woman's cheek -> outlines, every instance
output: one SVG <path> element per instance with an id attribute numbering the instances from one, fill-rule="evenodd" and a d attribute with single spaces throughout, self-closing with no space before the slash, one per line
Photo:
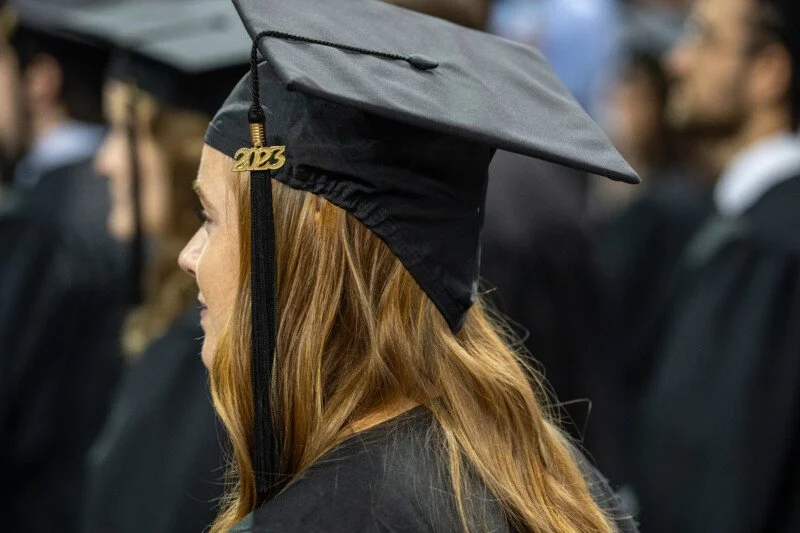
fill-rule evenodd
<path id="1" fill-rule="evenodd" d="M 219 318 L 219 326 L 224 327 L 232 317 L 235 309 L 239 278 L 239 251 L 235 239 L 226 228 L 211 229 L 212 234 L 209 239 L 209 246 L 210 260 L 213 278 L 220 311 Z"/>
<path id="2" fill-rule="evenodd" d="M 207 223 L 202 231 L 206 232 L 206 240 L 199 258 L 197 276 L 200 290 L 205 300 L 209 313 L 210 326 L 215 332 L 220 329 L 221 317 L 224 313 L 224 295 L 220 285 L 220 271 L 218 263 L 219 259 L 213 236 L 212 223 Z"/>

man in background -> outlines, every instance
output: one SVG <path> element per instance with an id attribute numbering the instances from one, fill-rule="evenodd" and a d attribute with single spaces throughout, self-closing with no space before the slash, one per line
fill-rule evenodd
<path id="1" fill-rule="evenodd" d="M 655 363 L 638 416 L 638 437 L 633 447 L 643 530 L 654 532 L 787 532 L 800 530 L 800 231 L 800 141 L 796 135 L 800 113 L 800 5 L 794 0 L 698 0 L 693 6 L 687 35 L 670 57 L 669 65 L 676 87 L 669 104 L 670 118 L 686 138 L 703 139 L 702 161 L 708 173 L 718 176 L 714 192 L 716 216 L 696 233 L 682 257 L 679 286 L 665 312 L 654 350 Z"/>
<path id="2" fill-rule="evenodd" d="M 121 367 L 117 349 L 122 285 L 114 246 L 106 234 L 107 183 L 91 172 L 91 158 L 103 131 L 84 122 L 99 112 L 99 77 L 103 68 L 103 51 L 59 30 L 64 3 L 27 1 L 19 4 L 23 12 L 0 9 L 3 33 L 0 37 L 0 107 L 3 111 L 0 132 L 4 179 L 13 181 L 0 198 L 0 414 L 0 470 L 10 493 L 0 501 L 4 529 L 25 532 L 76 531 L 82 502 L 85 454 L 102 426 Z M 26 11 L 36 5 L 45 8 L 43 12 Z"/>
<path id="3" fill-rule="evenodd" d="M 104 229 L 109 203 L 107 181 L 98 178 L 91 168 L 91 160 L 103 137 L 101 88 L 109 53 L 104 46 L 63 30 L 45 2 L 14 2 L 3 10 L 3 17 L 7 22 L 1 60 L 6 70 L 0 100 L 2 107 L 10 107 L 10 115 L 1 119 L 7 124 L 2 129 L 4 160 L 16 163 L 4 171 L 4 176 L 17 199 L 21 200 L 21 209 L 46 222 L 60 226 L 63 231 L 100 255 L 117 253 Z"/>

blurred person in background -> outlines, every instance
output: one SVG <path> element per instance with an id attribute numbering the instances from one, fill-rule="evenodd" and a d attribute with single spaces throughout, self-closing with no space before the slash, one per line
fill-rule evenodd
<path id="1" fill-rule="evenodd" d="M 3 63 L 9 77 L 2 80 L 2 106 L 18 112 L 12 128 L 4 129 L 4 150 L 13 144 L 18 151 L 26 149 L 27 175 L 17 166 L 15 176 L 29 176 L 35 184 L 19 194 L 5 193 L 0 204 L 0 359 L 0 466 L 6 486 L 14 488 L 0 501 L 3 525 L 11 531 L 75 531 L 82 503 L 85 454 L 102 426 L 121 368 L 117 351 L 121 298 L 117 288 L 119 277 L 112 251 L 95 225 L 105 218 L 102 181 L 90 172 L 91 152 L 96 145 L 93 135 L 82 135 L 96 129 L 71 120 L 71 112 L 91 114 L 93 95 L 90 90 L 97 69 L 104 69 L 103 49 L 68 25 L 68 9 L 62 4 L 29 1 L 18 5 L 13 14 L 6 5 L 2 16 L 9 41 L 3 43 Z M 98 61 L 72 72 L 67 65 L 81 57 Z M 13 161 L 19 153 L 6 152 L 5 161 Z"/>
<path id="2" fill-rule="evenodd" d="M 87 533 L 126 532 L 174 533 L 203 531 L 213 521 L 222 491 L 224 468 L 222 442 L 216 431 L 217 423 L 208 393 L 207 374 L 199 356 L 202 337 L 196 287 L 177 265 L 178 253 L 198 225 L 199 206 L 193 191 L 204 135 L 212 114 L 247 68 L 249 44 L 233 5 L 215 0 L 175 0 L 171 2 L 133 0 L 109 3 L 81 15 L 82 24 L 118 45 L 105 86 L 105 111 L 111 128 L 94 162 L 98 172 L 109 177 L 113 202 L 107 225 L 115 238 L 129 246 L 135 246 L 137 228 L 141 229 L 146 247 L 143 267 L 131 269 L 142 272 L 143 301 L 128 315 L 123 328 L 122 346 L 129 368 L 117 393 L 109 420 L 88 459 L 88 484 L 83 531 Z"/>
<path id="3" fill-rule="evenodd" d="M 606 357 L 610 369 L 614 434 L 619 436 L 611 475 L 618 475 L 620 480 L 629 480 L 629 473 L 624 472 L 630 452 L 632 407 L 639 402 L 653 362 L 647 343 L 662 309 L 674 290 L 679 263 L 685 248 L 696 231 L 712 212 L 710 187 L 695 174 L 685 148 L 669 123 L 666 110 L 669 97 L 669 84 L 660 59 L 674 39 L 655 47 L 652 36 L 636 35 L 633 30 L 627 60 L 614 89 L 608 114 L 612 141 L 642 177 L 643 184 L 628 205 L 620 206 L 595 222 L 598 254 L 602 275 Z"/>
<path id="4" fill-rule="evenodd" d="M 101 85 L 108 58 L 108 50 L 101 42 L 63 27 L 64 23 L 56 18 L 59 11 L 50 10 L 50 5 L 65 6 L 77 3 L 36 0 L 13 0 L 10 7 L 16 12 L 17 23 L 10 33 L 9 43 L 16 58 L 17 74 L 10 79 L 17 79 L 15 114 L 15 139 L 5 159 L 15 160 L 11 185 L 21 202 L 21 209 L 60 227 L 83 246 L 89 247 L 98 260 L 107 262 L 110 270 L 119 266 L 120 249 L 113 244 L 102 222 L 107 217 L 109 202 L 107 184 L 93 172 L 91 160 L 99 145 L 104 131 L 101 104 Z"/>
<path id="5" fill-rule="evenodd" d="M 656 344 L 654 365 L 638 415 L 638 435 L 632 446 L 636 489 L 641 502 L 643 530 L 655 532 L 787 532 L 800 530 L 800 234 L 800 143 L 797 136 L 800 101 L 800 4 L 793 0 L 699 0 L 694 4 L 686 37 L 668 59 L 675 86 L 669 102 L 670 121 L 688 139 L 702 139 L 702 161 L 708 174 L 718 176 L 713 195 L 716 216 L 703 225 L 689 244 L 680 265 L 680 284 L 664 314 Z"/>
<path id="6" fill-rule="evenodd" d="M 71 27 L 67 16 L 79 1 L 67 2 L 52 0 L 13 0 L 2 8 L 1 19 L 7 39 L 0 44 L 2 63 L 7 75 L 1 83 L 0 106 L 6 111 L 0 119 L 0 158 L 9 181 L 3 201 L 6 209 L 20 212 L 56 229 L 76 250 L 80 249 L 96 271 L 94 284 L 99 291 L 109 293 L 108 313 L 118 312 L 121 303 L 116 290 L 124 274 L 124 250 L 114 243 L 105 227 L 109 206 L 108 184 L 94 172 L 91 162 L 104 133 L 101 103 L 102 79 L 108 63 L 108 48 L 105 43 Z M 116 336 L 116 327 L 106 333 Z"/>
<path id="7" fill-rule="evenodd" d="M 111 397 L 121 370 L 121 362 L 113 356 L 116 348 L 117 315 L 108 311 L 107 294 L 97 289 L 96 278 L 105 274 L 91 266 L 91 257 L 79 249 L 56 228 L 3 206 L 0 210 L 0 364 L 0 465 L 4 484 L 12 488 L 0 501 L 4 530 L 32 532 L 76 532 L 83 496 L 85 455 L 104 423 Z"/>

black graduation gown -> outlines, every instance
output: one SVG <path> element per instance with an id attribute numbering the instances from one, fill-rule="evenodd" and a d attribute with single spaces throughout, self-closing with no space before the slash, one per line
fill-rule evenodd
<path id="1" fill-rule="evenodd" d="M 692 237 L 713 212 L 713 204 L 710 195 L 700 189 L 674 179 L 653 182 L 641 197 L 635 200 L 624 210 L 601 225 L 598 232 L 598 253 L 602 270 L 604 300 L 611 328 L 610 339 L 611 352 L 616 361 L 638 359 L 642 347 L 645 325 L 652 319 L 654 310 L 665 303 L 666 292 L 674 285 L 677 268 L 684 250 Z"/>
<path id="2" fill-rule="evenodd" d="M 453 532 L 462 530 L 447 471 L 443 467 L 440 430 L 432 415 L 423 408 L 418 408 L 350 438 L 320 459 L 276 497 L 248 516 L 233 529 L 232 533 L 271 532 L 326 532 L 330 533 L 401 532 Z M 597 502 L 616 520 L 621 532 L 637 532 L 636 524 L 620 511 L 620 503 L 604 479 L 580 454 L 576 453 Z M 473 489 L 465 505 L 471 517 L 489 525 L 488 530 L 498 532 L 511 531 L 496 501 L 481 483 L 473 478 Z"/>
<path id="3" fill-rule="evenodd" d="M 800 175 L 773 188 L 739 219 L 714 218 L 692 241 L 684 262 L 682 286 L 659 346 L 653 378 L 639 414 L 639 437 L 633 448 L 637 462 L 637 489 L 641 502 L 643 528 L 650 532 L 705 532 L 748 533 L 758 531 L 779 533 L 800 531 Z"/>
<path id="4" fill-rule="evenodd" d="M 652 335 L 664 308 L 673 296 L 681 257 L 692 237 L 713 212 L 713 204 L 710 194 L 673 173 L 666 174 L 659 179 L 654 179 L 642 196 L 611 218 L 600 223 L 596 229 L 604 311 L 606 361 L 610 372 L 611 411 L 610 422 L 618 438 L 606 471 L 615 481 L 628 481 L 627 463 L 630 457 L 631 424 L 634 408 L 640 401 L 653 364 Z"/>
<path id="5" fill-rule="evenodd" d="M 117 276 L 116 280 L 108 277 L 109 284 L 117 282 L 124 266 L 123 246 L 115 242 L 107 232 L 107 222 L 110 205 L 108 180 L 94 173 L 92 159 L 85 159 L 80 161 L 51 170 L 43 174 L 33 188 L 22 192 L 20 209 L 50 225 L 58 227 L 65 236 L 91 251 L 92 260 L 103 264 L 109 276 Z"/>
<path id="6" fill-rule="evenodd" d="M 218 426 L 211 402 L 206 371 L 200 358 L 202 331 L 199 327 L 199 313 L 194 309 L 174 324 L 163 337 L 154 342 L 124 378 L 105 429 L 90 453 L 87 497 L 84 525 L 85 533 L 127 532 L 170 533 L 200 533 L 214 520 L 223 487 L 222 427 Z"/>
<path id="7" fill-rule="evenodd" d="M 117 335 L 121 314 L 116 312 L 120 296 L 96 281 L 107 275 L 90 259 L 91 254 L 52 226 L 7 204 L 0 218 L 0 385 L 0 467 L 6 492 L 0 502 L 3 530 L 19 532 L 76 532 L 83 493 L 83 466 L 86 452 L 101 428 L 121 369 L 121 361 L 113 355 L 119 351 Z"/>

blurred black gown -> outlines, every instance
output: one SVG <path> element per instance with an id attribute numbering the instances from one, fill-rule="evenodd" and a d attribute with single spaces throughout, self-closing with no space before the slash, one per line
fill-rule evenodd
<path id="1" fill-rule="evenodd" d="M 32 188 L 23 192 L 22 209 L 46 223 L 57 226 L 92 250 L 94 259 L 115 262 L 111 264 L 121 265 L 123 247 L 112 240 L 107 230 L 107 222 L 110 205 L 108 180 L 94 173 L 92 159 L 84 159 L 71 164 L 56 168 L 43 174 Z"/>
<path id="2" fill-rule="evenodd" d="M 688 533 L 716 531 L 731 533 L 767 532 L 784 533 L 800 531 L 800 176 L 778 184 L 738 219 L 713 218 L 691 242 L 682 266 L 681 285 L 668 316 L 657 349 L 653 376 L 639 414 L 639 437 L 632 448 L 637 462 L 637 490 L 641 501 L 643 530 L 654 533 L 679 531 Z"/>
<path id="3" fill-rule="evenodd" d="M 223 431 L 217 420 L 211 403 L 206 370 L 200 358 L 202 331 L 199 326 L 199 312 L 193 309 L 173 324 L 166 334 L 152 344 L 124 377 L 105 429 L 90 453 L 87 498 L 84 522 L 86 533 L 126 532 L 171 533 L 198 533 L 205 530 L 214 519 L 223 487 Z"/>
<path id="4" fill-rule="evenodd" d="M 116 273 L 103 262 L 96 261 L 94 250 L 84 245 L 68 229 L 48 222 L 5 197 L 0 218 L 0 470 L 7 491 L 0 504 L 4 530 L 18 532 L 66 532 L 77 531 L 83 492 L 85 454 L 101 428 L 121 369 L 121 362 L 115 355 L 118 351 L 118 330 L 121 317 L 121 294 L 114 291 Z"/>
<path id="5" fill-rule="evenodd" d="M 642 195 L 621 211 L 597 225 L 597 248 L 600 267 L 604 314 L 606 359 L 610 370 L 611 424 L 618 443 L 609 460 L 607 473 L 619 482 L 630 482 L 631 435 L 633 418 L 651 375 L 655 355 L 652 346 L 654 330 L 660 326 L 665 308 L 669 308 L 679 277 L 679 264 L 686 248 L 695 233 L 714 211 L 710 193 L 687 180 L 684 172 L 673 170 L 653 178 Z"/>
<path id="6" fill-rule="evenodd" d="M 462 530 L 450 482 L 441 427 L 426 408 L 418 407 L 400 416 L 353 436 L 326 454 L 270 501 L 248 516 L 231 530 L 235 533 L 285 532 L 290 533 L 321 532 L 340 533 L 395 532 L 418 533 L 434 532 L 449 533 Z M 470 488 L 464 504 L 471 522 L 485 524 L 487 530 L 500 533 L 514 531 L 504 517 L 496 499 L 475 476 L 466 473 Z M 595 500 L 618 525 L 620 533 L 637 532 L 636 524 L 622 512 L 619 500 L 610 489 L 606 481 L 582 455 L 574 452 Z"/>

